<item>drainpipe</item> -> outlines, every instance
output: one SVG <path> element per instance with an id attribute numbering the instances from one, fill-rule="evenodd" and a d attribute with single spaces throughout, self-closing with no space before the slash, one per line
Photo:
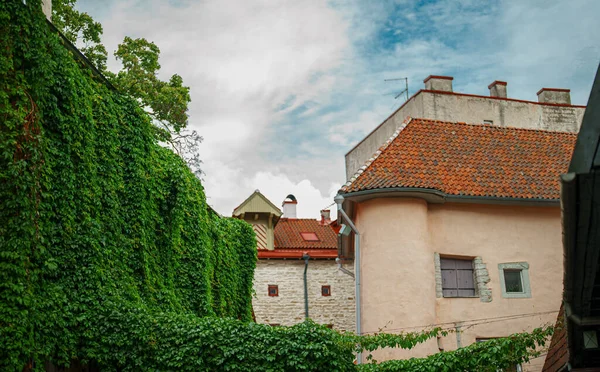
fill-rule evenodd
<path id="1" fill-rule="evenodd" d="M 457 348 L 461 348 L 462 346 L 461 327 L 462 329 L 463 322 L 457 322 L 454 324 L 455 326 L 456 340 L 457 344 Z"/>
<path id="2" fill-rule="evenodd" d="M 359 337 L 361 334 L 361 309 L 360 286 L 360 235 L 358 230 L 350 218 L 343 209 L 343 205 L 344 197 L 338 193 L 334 198 L 334 200 L 337 205 L 338 211 L 341 215 L 343 220 L 349 225 L 354 232 L 355 236 L 354 238 L 355 248 L 354 261 L 355 259 L 355 271 L 354 275 L 355 279 L 355 288 L 356 310 L 356 333 Z M 357 356 L 357 363 L 361 365 L 362 354 L 360 351 Z"/>
<path id="3" fill-rule="evenodd" d="M 304 275 L 304 290 L 305 310 L 305 319 L 308 319 L 309 317 L 308 297 L 307 280 L 307 272 L 308 264 L 310 257 L 307 252 L 305 252 L 302 257 L 303 258 L 305 262 Z"/>

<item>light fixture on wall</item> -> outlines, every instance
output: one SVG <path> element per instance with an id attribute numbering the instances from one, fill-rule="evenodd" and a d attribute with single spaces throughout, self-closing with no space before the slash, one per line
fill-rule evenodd
<path id="1" fill-rule="evenodd" d="M 351 230 L 352 229 L 348 226 L 344 224 L 342 224 L 339 231 L 339 234 L 344 236 L 348 236 L 350 234 Z"/>
<path id="2" fill-rule="evenodd" d="M 586 330 L 588 331 L 583 331 L 584 347 L 586 349 L 596 349 L 600 346 L 598 344 L 597 331 L 595 330 Z"/>

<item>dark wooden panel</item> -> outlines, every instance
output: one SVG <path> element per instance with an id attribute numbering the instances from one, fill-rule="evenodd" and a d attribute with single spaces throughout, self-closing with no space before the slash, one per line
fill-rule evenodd
<path id="1" fill-rule="evenodd" d="M 458 270 L 457 272 L 458 288 L 461 289 L 474 289 L 473 271 L 471 270 Z"/>
<path id="2" fill-rule="evenodd" d="M 454 259 L 442 258 L 440 260 L 441 268 L 444 269 L 456 269 L 456 261 L 458 261 Z"/>
<path id="3" fill-rule="evenodd" d="M 455 289 L 444 289 L 443 292 L 443 297 L 458 297 L 458 291 Z"/>
<path id="4" fill-rule="evenodd" d="M 456 292 L 458 292 L 458 297 L 474 297 L 475 295 L 475 290 L 473 289 L 460 289 Z"/>
<path id="5" fill-rule="evenodd" d="M 442 270 L 442 287 L 445 288 L 454 289 L 458 288 L 456 270 Z"/>
<path id="6" fill-rule="evenodd" d="M 473 269 L 473 265 L 472 260 L 455 260 L 456 262 L 456 268 L 459 269 L 464 269 L 471 270 Z"/>

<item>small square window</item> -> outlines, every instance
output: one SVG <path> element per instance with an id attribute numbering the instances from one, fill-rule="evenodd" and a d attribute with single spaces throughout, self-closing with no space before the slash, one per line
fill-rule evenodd
<path id="1" fill-rule="evenodd" d="M 300 234 L 304 241 L 312 242 L 316 242 L 320 241 L 316 233 L 312 232 L 301 232 Z"/>
<path id="2" fill-rule="evenodd" d="M 331 286 L 329 285 L 326 285 L 322 286 L 322 296 L 331 296 Z"/>
<path id="3" fill-rule="evenodd" d="M 527 262 L 517 262 L 515 263 L 504 263 L 498 265 L 499 269 L 500 282 L 503 296 L 505 298 L 531 298 L 531 291 L 529 283 L 529 271 L 528 273 L 529 266 Z"/>
<path id="4" fill-rule="evenodd" d="M 278 296 L 278 286 L 276 285 L 268 285 L 268 294 L 269 296 L 274 297 Z"/>
<path id="5" fill-rule="evenodd" d="M 483 120 L 483 124 L 486 125 L 493 125 L 493 120 Z"/>
<path id="6" fill-rule="evenodd" d="M 504 269 L 504 279 L 507 293 L 523 293 L 523 288 L 521 275 L 523 270 L 508 269 Z"/>

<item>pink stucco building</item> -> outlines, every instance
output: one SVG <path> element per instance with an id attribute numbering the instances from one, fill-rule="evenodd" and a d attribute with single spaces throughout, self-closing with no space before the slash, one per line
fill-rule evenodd
<path id="1" fill-rule="evenodd" d="M 567 170 L 576 138 L 576 133 L 407 118 L 365 164 L 351 177 L 339 193 L 344 197 L 343 207 L 360 232 L 360 333 L 416 331 L 435 325 L 458 331 L 444 338 L 429 341 L 412 350 L 386 349 L 374 353 L 375 359 L 380 360 L 425 356 L 443 350 L 452 350 L 478 341 L 533 329 L 555 320 L 561 303 L 563 272 L 559 175 Z M 339 252 L 341 257 L 353 258 L 355 234 L 343 238 Z M 543 363 L 543 358 L 531 362 L 524 370 L 540 371 Z"/>

